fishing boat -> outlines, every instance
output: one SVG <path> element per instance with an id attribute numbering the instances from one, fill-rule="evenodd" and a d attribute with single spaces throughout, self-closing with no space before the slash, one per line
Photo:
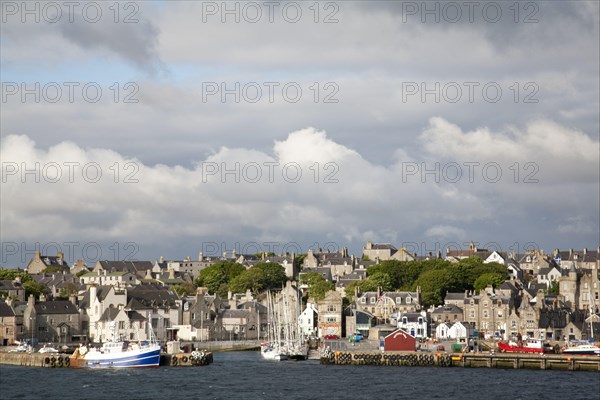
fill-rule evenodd
<path id="1" fill-rule="evenodd" d="M 501 352 L 514 353 L 534 353 L 541 354 L 549 352 L 551 348 L 545 346 L 543 341 L 539 339 L 532 338 L 528 338 L 524 341 L 517 341 L 519 342 L 510 341 L 507 343 L 499 342 L 498 346 Z"/>
<path id="2" fill-rule="evenodd" d="M 156 343 L 144 342 L 110 342 L 104 343 L 101 347 L 88 349 L 85 345 L 75 350 L 70 362 L 72 367 L 87 368 L 117 368 L 140 367 L 155 367 L 159 365 L 160 357 L 160 345 Z"/>
<path id="3" fill-rule="evenodd" d="M 575 342 L 561 349 L 561 353 L 569 355 L 600 355 L 600 348 L 590 343 L 582 342 Z"/>
<path id="4" fill-rule="evenodd" d="M 89 348 L 83 345 L 76 349 L 70 360 L 71 366 L 77 368 L 123 368 L 146 367 L 158 367 L 160 360 L 160 354 L 161 348 L 154 336 L 150 325 L 149 341 L 143 341 L 139 340 L 135 342 L 114 340 L 114 336 L 115 325 L 111 322 L 111 329 L 113 332 L 113 340 L 104 343 L 99 347 L 93 347 Z"/>

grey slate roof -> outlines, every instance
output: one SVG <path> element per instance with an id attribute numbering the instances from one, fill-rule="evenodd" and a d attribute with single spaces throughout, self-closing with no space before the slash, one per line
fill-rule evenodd
<path id="1" fill-rule="evenodd" d="M 74 304 L 69 301 L 61 300 L 54 301 L 48 301 L 36 303 L 34 307 L 37 314 L 41 315 L 54 314 L 78 314 L 78 309 Z"/>
<path id="2" fill-rule="evenodd" d="M 15 314 L 13 310 L 9 305 L 4 302 L 0 301 L 0 317 L 10 317 L 15 316 Z"/>

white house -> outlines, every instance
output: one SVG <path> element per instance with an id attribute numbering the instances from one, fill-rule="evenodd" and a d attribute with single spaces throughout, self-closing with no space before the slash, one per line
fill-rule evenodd
<path id="1" fill-rule="evenodd" d="M 492 251 L 492 253 L 482 262 L 484 263 L 488 263 L 495 262 L 504 265 L 506 264 L 506 260 L 505 260 L 504 256 L 496 251 Z"/>
<path id="2" fill-rule="evenodd" d="M 427 315 L 425 311 L 419 313 L 413 312 L 402 313 L 398 321 L 397 327 L 403 329 L 404 331 L 417 338 L 427 338 Z"/>
<path id="3" fill-rule="evenodd" d="M 467 338 L 472 336 L 474 331 L 472 325 L 460 321 L 453 324 L 448 331 L 448 338 L 455 339 Z"/>
<path id="4" fill-rule="evenodd" d="M 435 330 L 435 335 L 436 339 L 444 339 L 449 337 L 448 333 L 450 328 L 451 328 L 451 324 L 447 322 L 443 322 L 443 323 L 438 324 Z"/>
<path id="5" fill-rule="evenodd" d="M 81 283 L 87 285 L 94 284 L 102 286 L 106 285 L 123 287 L 136 285 L 140 283 L 139 281 L 133 273 L 127 271 L 117 272 L 111 272 L 99 270 L 95 272 L 90 272 L 82 275 L 80 278 Z"/>
<path id="6" fill-rule="evenodd" d="M 318 312 L 315 304 L 308 302 L 305 309 L 301 313 L 298 318 L 298 326 L 301 333 L 303 337 L 312 336 L 317 336 L 317 332 Z"/>
<path id="7" fill-rule="evenodd" d="M 537 275 L 537 283 L 541 284 L 545 284 L 549 289 L 553 281 L 558 281 L 562 275 L 561 271 L 555 266 L 551 266 L 550 268 L 541 268 Z"/>

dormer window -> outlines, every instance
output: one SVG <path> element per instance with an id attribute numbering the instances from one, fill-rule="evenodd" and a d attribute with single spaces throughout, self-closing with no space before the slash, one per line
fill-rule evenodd
<path id="1" fill-rule="evenodd" d="M 376 298 L 375 297 L 371 297 L 370 299 L 370 303 L 373 304 L 377 303 L 376 302 Z"/>
<path id="2" fill-rule="evenodd" d="M 401 297 L 396 297 L 396 304 L 399 304 L 397 305 L 401 304 Z"/>
<path id="3" fill-rule="evenodd" d="M 406 299 L 406 304 L 411 304 L 412 302 L 412 298 L 409 296 L 407 296 Z"/>

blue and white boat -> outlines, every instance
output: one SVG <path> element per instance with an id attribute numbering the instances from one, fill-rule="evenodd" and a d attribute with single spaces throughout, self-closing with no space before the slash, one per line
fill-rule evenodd
<path id="1" fill-rule="evenodd" d="M 82 346 L 74 352 L 70 362 L 71 366 L 77 368 L 121 368 L 144 367 L 155 367 L 159 365 L 161 348 L 159 344 L 148 342 L 130 342 L 124 341 L 120 342 L 109 342 L 105 343 L 99 348 L 89 348 Z"/>

